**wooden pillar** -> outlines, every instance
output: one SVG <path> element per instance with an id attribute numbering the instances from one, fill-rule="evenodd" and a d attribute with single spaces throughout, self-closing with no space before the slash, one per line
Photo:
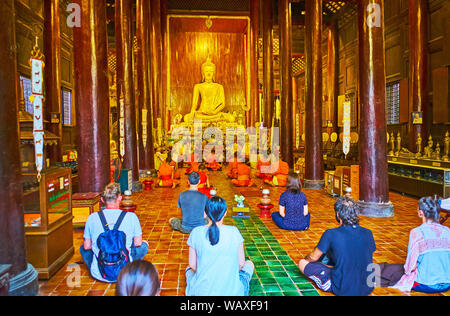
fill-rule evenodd
<path id="1" fill-rule="evenodd" d="M 412 124 L 412 116 L 410 113 L 408 128 L 410 137 L 409 140 L 409 148 L 415 151 L 419 132 L 424 144 L 428 141 L 428 132 L 427 125 L 428 117 L 432 115 L 429 113 L 427 81 L 428 77 L 428 30 L 427 25 L 428 9 L 426 0 L 409 0 L 409 91 L 410 112 L 423 112 L 423 124 Z"/>
<path id="2" fill-rule="evenodd" d="M 322 2 L 314 0 L 306 0 L 305 50 L 306 56 L 305 88 L 306 99 L 305 110 L 306 114 L 305 127 L 305 172 L 304 187 L 308 189 L 324 189 L 324 171 L 322 149 L 322 52 L 321 48 L 322 44 Z"/>
<path id="3" fill-rule="evenodd" d="M 338 56 L 339 52 L 338 47 L 338 41 L 337 26 L 336 22 L 334 22 L 328 26 L 327 31 L 327 38 L 328 36 L 327 45 L 328 54 L 327 63 L 327 94 L 328 98 L 327 103 L 327 111 L 326 113 L 328 134 L 339 131 L 337 127 L 338 121 L 338 103 L 337 105 L 338 97 L 339 83 L 338 60 L 339 60 Z"/>
<path id="4" fill-rule="evenodd" d="M 389 191 L 388 178 L 386 122 L 385 73 L 384 10 L 384 0 L 361 0 L 358 5 L 359 51 L 359 62 L 360 120 L 361 127 L 360 132 L 360 199 L 358 203 L 360 207 L 360 214 L 372 217 L 386 217 L 393 216 L 393 205 L 389 201 Z"/>
<path id="5" fill-rule="evenodd" d="M 273 8 L 271 0 L 261 0 L 262 7 L 263 23 L 263 109 L 264 127 L 271 127 L 275 108 L 274 101 L 274 91 L 273 72 Z"/>
<path id="6" fill-rule="evenodd" d="M 153 125 L 151 113 L 152 109 L 150 89 L 150 54 L 149 50 L 150 38 L 150 0 L 137 0 L 137 18 L 136 25 L 137 29 L 138 51 L 137 61 L 138 91 L 139 95 L 138 102 L 140 111 L 138 127 L 140 137 L 139 140 L 139 148 L 140 152 L 139 157 L 140 161 L 139 163 L 140 169 L 145 170 L 154 169 L 154 163 L 153 139 L 152 135 Z M 144 126 L 142 124 L 143 119 L 147 120 L 146 133 L 143 133 Z M 144 134 L 146 134 L 145 141 L 144 140 Z"/>
<path id="7" fill-rule="evenodd" d="M 259 22 L 259 16 L 260 0 L 251 0 L 250 3 L 250 44 L 251 48 L 250 63 L 251 88 L 250 103 L 251 108 L 248 115 L 250 115 L 249 124 L 251 126 L 255 126 L 255 123 L 259 121 L 260 112 L 259 105 L 259 87 L 258 64 L 258 54 Z"/>
<path id="8" fill-rule="evenodd" d="M 78 136 L 78 172 L 80 184 L 80 192 L 102 192 L 110 180 L 110 156 L 109 133 L 109 94 L 107 53 L 106 4 L 105 0 L 78 0 L 74 3 L 79 4 L 81 9 L 81 26 L 73 28 L 74 45 L 75 94 Z"/>
<path id="9" fill-rule="evenodd" d="M 135 98 L 135 92 L 133 79 L 133 30 L 132 26 L 133 12 L 133 0 L 118 0 L 120 8 L 118 12 L 120 16 L 116 16 L 116 20 L 120 20 L 120 32 L 116 34 L 117 44 L 121 43 L 121 59 L 117 59 L 117 63 L 121 64 L 123 72 L 117 81 L 121 83 L 124 101 L 125 131 L 125 152 L 123 164 L 123 168 L 132 170 L 133 187 L 133 191 L 140 191 L 139 180 L 139 169 L 137 153 L 136 115 Z"/>
<path id="10" fill-rule="evenodd" d="M 27 265 L 25 241 L 21 173 L 19 142 L 17 82 L 16 42 L 15 33 L 15 13 L 13 0 L 5 0 L 0 7 L 0 40 L 2 44 L 0 48 L 0 142 L 1 146 L 0 155 L 0 184 L 2 188 L 0 192 L 0 264 L 12 264 L 11 270 L 12 278 L 10 282 L 10 295 L 37 295 L 39 286 L 36 272 L 31 266 Z"/>
<path id="11" fill-rule="evenodd" d="M 52 123 L 48 126 L 48 130 L 60 138 L 57 144 L 48 147 L 51 164 L 62 161 L 62 124 L 61 95 L 61 47 L 60 24 L 60 17 L 59 0 L 44 0 L 44 7 L 45 18 L 44 23 L 44 43 L 45 63 L 44 80 L 46 88 L 46 112 L 49 114 L 48 119 L 50 122 L 50 113 L 60 113 L 60 123 Z"/>
<path id="12" fill-rule="evenodd" d="M 170 128 L 172 117 L 172 111 L 168 108 L 172 106 L 170 96 L 171 95 L 167 96 L 167 58 L 168 47 L 167 24 L 167 20 L 168 0 L 160 0 L 160 24 L 161 46 L 161 67 L 161 78 L 160 85 L 162 105 L 162 109 L 165 109 L 165 126 L 168 131 Z"/>
<path id="13" fill-rule="evenodd" d="M 293 108 L 292 73 L 292 30 L 291 15 L 290 0 L 278 0 L 278 13 L 279 21 L 280 43 L 280 73 L 281 77 L 280 86 L 281 86 L 280 90 L 281 98 L 280 102 L 281 112 L 281 120 L 280 133 L 281 137 L 280 142 L 280 149 L 283 161 L 287 162 L 290 167 L 293 168 L 293 134 L 294 130 L 293 121 L 293 117 L 294 113 Z"/>
<path id="14" fill-rule="evenodd" d="M 164 127 L 164 118 L 166 111 L 164 104 L 162 89 L 162 78 L 161 74 L 162 68 L 162 50 L 161 27 L 161 0 L 150 0 L 151 4 L 151 33 L 150 37 L 151 45 L 152 89 L 151 91 L 154 109 L 154 119 L 161 118 L 162 122 L 162 127 Z"/>

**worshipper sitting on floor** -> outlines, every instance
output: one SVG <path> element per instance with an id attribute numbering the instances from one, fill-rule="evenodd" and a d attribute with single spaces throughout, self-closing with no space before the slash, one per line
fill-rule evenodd
<path id="1" fill-rule="evenodd" d="M 287 189 L 280 197 L 279 203 L 280 211 L 272 213 L 272 219 L 279 228 L 287 230 L 308 230 L 310 223 L 310 214 L 308 211 L 308 206 L 306 196 L 301 190 L 301 181 L 299 177 L 296 173 L 290 172 L 286 184 Z"/>
<path id="2" fill-rule="evenodd" d="M 212 149 L 210 154 L 206 157 L 207 169 L 211 171 L 220 171 L 222 168 L 221 164 L 219 162 L 219 157 L 216 155 L 215 150 L 216 149 Z"/>
<path id="3" fill-rule="evenodd" d="M 181 210 L 182 218 L 171 218 L 169 221 L 172 228 L 185 234 L 189 234 L 195 227 L 205 225 L 208 221 L 205 214 L 205 208 L 208 197 L 197 189 L 200 182 L 200 175 L 196 172 L 191 172 L 188 177 L 190 187 L 187 191 L 180 193 L 178 200 L 177 207 Z"/>
<path id="4" fill-rule="evenodd" d="M 174 170 L 170 164 L 172 160 L 170 156 L 167 156 L 165 161 L 163 161 L 158 170 L 158 179 L 157 186 L 160 187 L 169 187 L 174 188 L 181 183 L 179 180 L 175 179 L 174 174 Z"/>
<path id="5" fill-rule="evenodd" d="M 151 262 L 141 260 L 137 260 L 126 265 L 119 274 L 117 281 L 115 292 L 115 296 L 160 296 L 161 286 L 157 270 Z"/>
<path id="6" fill-rule="evenodd" d="M 319 288 L 324 291 L 333 293 L 339 296 L 364 296 L 368 295 L 373 291 L 373 287 L 367 281 L 371 272 L 368 268 L 373 262 L 373 254 L 376 249 L 375 243 L 372 232 L 368 229 L 359 226 L 358 211 L 358 207 L 353 199 L 346 197 L 340 197 L 334 205 L 336 219 L 340 224 L 339 228 L 329 229 L 324 232 L 318 244 L 312 252 L 304 259 L 299 262 L 299 268 L 302 273 L 316 283 Z M 328 262 L 324 261 L 320 262 L 324 255 Z"/>
<path id="7" fill-rule="evenodd" d="M 424 197 L 419 200 L 418 215 L 423 224 L 410 231 L 407 256 L 405 266 L 404 264 L 405 273 L 398 283 L 393 287 L 404 291 L 414 291 L 426 293 L 435 293 L 444 292 L 450 290 L 450 229 L 444 226 L 439 223 L 440 215 L 440 207 L 437 197 Z"/>
<path id="8" fill-rule="evenodd" d="M 215 196 L 208 200 L 206 207 L 206 212 L 210 220 L 208 225 L 195 228 L 190 235 L 187 243 L 189 246 L 189 265 L 186 271 L 186 296 L 248 296 L 250 284 L 254 270 L 254 264 L 250 261 L 245 261 L 244 244 L 244 240 L 238 229 L 234 226 L 229 226 L 222 224 L 227 212 L 227 205 L 225 199 Z"/>
<path id="9" fill-rule="evenodd" d="M 289 165 L 285 162 L 280 157 L 277 170 L 271 174 L 272 178 L 272 180 L 265 179 L 265 183 L 275 186 L 285 187 L 287 183 L 287 179 L 289 174 Z"/>
<path id="10" fill-rule="evenodd" d="M 122 200 L 122 196 L 120 190 L 120 185 L 116 183 L 112 183 L 107 185 L 103 193 L 102 200 L 106 207 L 103 211 L 91 214 L 87 220 L 84 233 L 84 242 L 80 248 L 80 253 L 90 272 L 93 278 L 97 280 L 110 283 L 111 281 L 104 278 L 105 275 L 100 271 L 98 260 L 100 251 L 98 241 L 99 237 L 109 228 L 111 230 L 116 229 L 125 234 L 126 238 L 126 248 L 129 261 L 142 260 L 148 251 L 148 243 L 142 240 L 142 229 L 138 218 L 135 213 L 130 212 L 128 213 L 120 210 L 120 204 Z"/>
<path id="11" fill-rule="evenodd" d="M 232 179 L 231 181 L 233 185 L 241 187 L 247 186 L 249 187 L 254 185 L 254 183 L 252 179 L 251 178 L 251 171 L 250 162 L 244 163 L 239 162 L 237 165 L 237 179 Z"/>

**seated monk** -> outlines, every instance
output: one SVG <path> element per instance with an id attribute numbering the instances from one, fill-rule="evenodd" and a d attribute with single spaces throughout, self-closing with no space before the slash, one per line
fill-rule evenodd
<path id="1" fill-rule="evenodd" d="M 189 163 L 188 161 L 188 166 L 186 170 L 185 174 L 188 175 L 193 172 L 198 172 L 199 163 L 195 161 L 195 157 L 193 152 L 191 155 L 191 158 Z"/>
<path id="2" fill-rule="evenodd" d="M 169 163 L 171 157 L 167 157 L 166 161 L 163 161 L 159 168 L 158 173 L 158 180 L 157 185 L 160 187 L 170 187 L 175 188 L 181 182 L 178 180 L 174 179 L 174 171 L 172 167 Z"/>
<path id="3" fill-rule="evenodd" d="M 221 165 L 218 161 L 219 160 L 215 153 L 215 150 L 212 150 L 210 154 L 206 159 L 207 165 L 206 167 L 208 170 L 215 171 L 221 170 L 222 166 Z"/>
<path id="4" fill-rule="evenodd" d="M 231 179 L 237 179 L 238 175 L 238 169 L 237 171 L 238 161 L 236 157 L 235 157 L 233 161 L 229 163 L 229 167 L 227 177 Z"/>
<path id="5" fill-rule="evenodd" d="M 176 180 L 180 180 L 181 178 L 181 173 L 178 169 L 178 164 L 173 160 L 171 160 L 169 164 L 172 167 L 173 171 L 173 178 Z"/>
<path id="6" fill-rule="evenodd" d="M 210 189 L 209 179 L 207 174 L 207 170 L 204 164 L 200 164 L 198 169 L 199 169 L 197 173 L 198 173 L 200 177 L 200 181 L 198 187 L 198 191 L 203 193 L 208 196 L 209 199 L 211 197 L 210 193 L 211 187 Z"/>
<path id="7" fill-rule="evenodd" d="M 277 171 L 273 173 L 273 177 L 272 181 L 270 181 L 266 180 L 265 182 L 272 185 L 272 186 L 276 186 L 285 187 L 287 184 L 287 180 L 289 173 L 289 165 L 285 162 L 280 159 L 279 162 L 278 170 Z"/>
<path id="8" fill-rule="evenodd" d="M 273 174 L 271 173 L 267 173 L 263 172 L 263 167 L 269 169 L 271 165 L 271 161 L 270 160 L 266 162 L 262 161 L 263 160 L 258 160 L 256 168 L 257 170 L 255 176 L 262 179 L 266 181 L 272 181 L 273 177 Z"/>
<path id="9" fill-rule="evenodd" d="M 237 179 L 232 179 L 231 182 L 236 186 L 241 186 L 239 187 L 246 186 L 253 186 L 254 182 L 251 179 L 251 169 L 249 165 L 245 163 L 238 163 L 237 170 L 238 175 Z"/>

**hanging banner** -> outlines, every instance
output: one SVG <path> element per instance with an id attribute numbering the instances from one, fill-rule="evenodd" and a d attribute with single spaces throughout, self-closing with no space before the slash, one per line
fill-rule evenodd
<path id="1" fill-rule="evenodd" d="M 32 95 L 30 96 L 30 100 L 33 105 L 33 114 L 34 120 L 33 129 L 35 152 L 35 161 L 38 181 L 40 182 L 41 178 L 41 174 L 44 164 L 44 135 L 43 112 L 43 103 L 44 99 L 43 94 L 43 70 L 45 66 L 43 59 L 44 59 L 37 45 L 33 49 L 30 60 L 31 70 L 31 85 Z"/>
<path id="2" fill-rule="evenodd" d="M 120 155 L 122 160 L 122 162 L 125 154 L 125 117 L 124 99 L 123 94 L 121 94 L 119 104 L 120 110 L 119 108 L 120 113 L 119 124 L 119 131 L 120 149 Z"/>
<path id="3" fill-rule="evenodd" d="M 343 103 L 343 153 L 347 156 L 350 150 L 351 134 L 351 102 L 347 102 L 349 101 Z"/>
<path id="4" fill-rule="evenodd" d="M 147 131 L 148 123 L 147 119 L 148 111 L 145 107 L 145 109 L 142 109 L 142 139 L 144 148 L 148 147 L 147 146 Z"/>

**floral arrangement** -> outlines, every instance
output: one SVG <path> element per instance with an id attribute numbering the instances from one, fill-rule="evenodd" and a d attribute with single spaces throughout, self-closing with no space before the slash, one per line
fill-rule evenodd
<path id="1" fill-rule="evenodd" d="M 240 208 L 244 208 L 245 206 L 243 202 L 244 202 L 245 198 L 245 197 L 241 195 L 239 196 L 240 195 L 235 195 L 235 201 L 238 202 L 238 203 L 237 207 Z"/>

